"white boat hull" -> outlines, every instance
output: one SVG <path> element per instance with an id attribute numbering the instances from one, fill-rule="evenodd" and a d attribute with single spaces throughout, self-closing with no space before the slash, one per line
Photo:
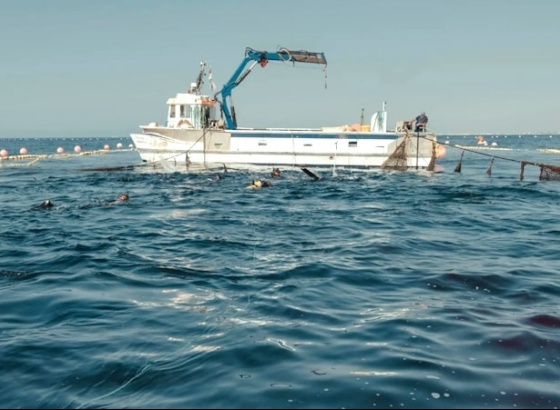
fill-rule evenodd
<path id="1" fill-rule="evenodd" d="M 247 129 L 227 130 L 215 129 L 201 130 L 160 127 L 142 127 L 144 132 L 130 135 L 142 160 L 149 163 L 169 161 L 175 164 L 184 164 L 194 169 L 222 167 L 239 168 L 250 168 L 256 166 L 332 167 L 357 168 L 380 168 L 405 137 L 404 134 L 359 132 L 327 132 L 319 130 Z M 431 161 L 434 152 L 435 136 L 431 134 L 409 134 L 407 145 L 406 166 L 412 168 L 427 168 Z"/>

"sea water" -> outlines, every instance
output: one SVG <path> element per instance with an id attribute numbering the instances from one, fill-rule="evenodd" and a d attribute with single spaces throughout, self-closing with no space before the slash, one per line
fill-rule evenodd
<path id="1" fill-rule="evenodd" d="M 39 161 L 1 161 L 0 198 L 2 213 L 0 255 L 0 407 L 7 408 L 559 408 L 560 367 L 560 181 L 539 181 L 539 163 L 560 165 L 560 154 L 541 150 L 560 147 L 559 135 L 488 137 L 502 150 L 478 147 L 474 136 L 439 136 L 447 149 L 434 174 L 423 170 L 355 172 L 340 166 L 312 171 L 322 178 L 316 181 L 297 168 L 282 168 L 281 178 L 272 179 L 269 171 L 224 170 L 194 173 L 178 168 L 143 166 L 129 139 L 1 139 L 0 146 L 15 155 L 24 146 L 30 154 L 49 154 Z M 53 156 L 59 146 L 70 154 L 78 144 L 83 151 L 110 150 L 90 156 Z M 258 190 L 246 189 L 254 178 L 269 178 L 273 186 Z M 47 210 L 38 206 L 47 198 L 55 205 Z M 130 194 L 128 202 L 115 202 L 122 192 Z M 461 172 L 454 171 L 461 160 Z"/>

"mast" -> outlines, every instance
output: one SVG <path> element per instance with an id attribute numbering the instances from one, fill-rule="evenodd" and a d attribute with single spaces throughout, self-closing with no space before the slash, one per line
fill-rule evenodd
<path id="1" fill-rule="evenodd" d="M 189 91 L 193 93 L 199 93 L 203 84 L 203 78 L 205 74 L 206 61 L 201 61 L 200 64 L 200 70 L 196 80 L 195 83 L 191 84 Z"/>

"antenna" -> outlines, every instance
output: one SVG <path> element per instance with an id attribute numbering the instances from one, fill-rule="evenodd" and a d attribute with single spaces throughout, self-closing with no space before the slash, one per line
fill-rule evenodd
<path id="1" fill-rule="evenodd" d="M 361 109 L 361 114 L 360 125 L 363 126 L 364 118 L 364 108 Z"/>

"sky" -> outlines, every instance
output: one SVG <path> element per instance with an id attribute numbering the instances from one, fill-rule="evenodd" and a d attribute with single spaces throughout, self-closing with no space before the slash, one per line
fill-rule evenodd
<path id="1" fill-rule="evenodd" d="M 438 134 L 478 134 L 559 133 L 560 81 L 560 0 L 219 0 L 0 0 L 0 137 L 119 137 L 138 132 L 141 124 L 166 121 L 167 99 L 185 90 L 198 74 L 200 61 L 206 61 L 219 90 L 243 61 L 246 47 L 272 52 L 280 47 L 326 53 L 327 67 L 273 62 L 263 69 L 258 65 L 232 93 L 238 124 L 245 127 L 316 127 L 352 124 L 365 122 L 386 102 L 389 128 L 424 111 L 429 117 L 428 127 Z"/>

